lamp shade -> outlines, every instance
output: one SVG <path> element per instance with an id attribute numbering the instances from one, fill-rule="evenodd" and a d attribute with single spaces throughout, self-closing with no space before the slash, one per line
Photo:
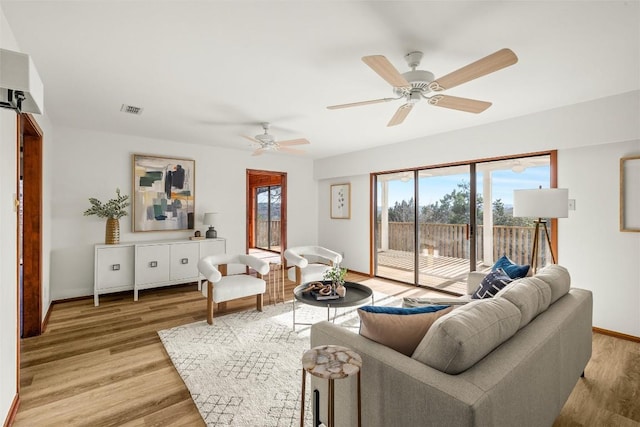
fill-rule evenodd
<path id="1" fill-rule="evenodd" d="M 213 212 L 214 213 L 205 213 L 204 215 L 203 224 L 206 225 L 215 226 L 216 224 L 216 219 L 217 213 Z"/>
<path id="2" fill-rule="evenodd" d="M 519 217 L 552 218 L 564 218 L 568 217 L 568 189 L 551 188 L 553 189 L 536 189 L 514 190 L 514 202 L 513 217 Z"/>

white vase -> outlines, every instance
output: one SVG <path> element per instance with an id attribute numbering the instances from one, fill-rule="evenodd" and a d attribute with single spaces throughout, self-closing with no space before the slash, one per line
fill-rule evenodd
<path id="1" fill-rule="evenodd" d="M 336 287 L 336 292 L 340 297 L 344 297 L 346 294 L 346 287 L 342 284 L 338 284 Z"/>

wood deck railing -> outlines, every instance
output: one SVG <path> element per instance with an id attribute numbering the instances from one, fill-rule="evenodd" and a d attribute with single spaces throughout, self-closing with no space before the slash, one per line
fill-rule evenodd
<path id="1" fill-rule="evenodd" d="M 467 230 L 465 224 L 451 224 L 419 223 L 420 249 L 421 253 L 450 257 L 469 259 L 470 255 L 469 239 L 467 241 Z M 535 231 L 535 227 L 493 226 L 493 261 L 505 255 L 518 264 L 529 264 L 531 260 L 531 253 Z M 415 247 L 414 230 L 414 223 L 389 222 L 389 249 L 394 250 L 413 252 Z M 484 257 L 483 243 L 484 239 L 482 224 L 477 229 L 477 259 L 481 261 Z M 538 264 L 544 266 L 550 257 L 548 245 L 544 245 Z M 376 248 L 381 249 L 379 240 Z M 380 222 L 377 226 L 380 232 Z"/>
<path id="2" fill-rule="evenodd" d="M 420 223 L 419 233 L 420 237 L 420 251 L 427 254 L 466 259 L 470 258 L 469 242 L 466 237 L 466 224 L 450 224 Z M 522 265 L 530 263 L 535 227 L 493 226 L 493 261 L 506 254 L 512 261 Z M 413 252 L 415 247 L 413 223 L 389 222 L 389 249 L 409 252 Z M 257 221 L 257 247 L 268 247 L 267 221 Z M 271 246 L 280 246 L 280 220 L 271 220 Z M 483 246 L 483 226 L 480 225 L 477 232 L 477 259 L 481 261 L 484 257 Z M 550 256 L 548 245 L 543 244 L 541 255 L 537 265 L 545 265 Z M 380 223 L 378 222 L 378 237 L 380 234 Z M 376 248 L 381 249 L 379 240 Z"/>
<path id="3" fill-rule="evenodd" d="M 256 240 L 256 246 L 263 248 L 269 247 L 268 237 L 268 233 L 269 221 L 257 221 Z M 281 226 L 281 220 L 271 220 L 271 246 L 280 246 Z"/>

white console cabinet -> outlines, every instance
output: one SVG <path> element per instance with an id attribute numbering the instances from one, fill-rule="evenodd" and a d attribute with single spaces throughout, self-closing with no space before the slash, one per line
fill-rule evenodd
<path id="1" fill-rule="evenodd" d="M 98 306 L 100 294 L 130 290 L 134 290 L 134 300 L 137 301 L 139 290 L 192 282 L 198 282 L 199 290 L 201 285 L 201 277 L 198 271 L 197 264 L 199 259 L 210 255 L 226 253 L 226 242 L 224 238 L 200 240 L 177 240 L 153 241 L 134 243 L 126 243 L 115 245 L 95 245 L 94 305 Z"/>

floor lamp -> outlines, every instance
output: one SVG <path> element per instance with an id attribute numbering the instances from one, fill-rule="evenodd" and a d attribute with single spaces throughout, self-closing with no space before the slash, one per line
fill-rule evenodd
<path id="1" fill-rule="evenodd" d="M 529 217 L 536 218 L 535 225 L 535 231 L 530 265 L 533 272 L 535 273 L 537 269 L 537 265 L 538 255 L 540 251 L 540 228 L 543 228 L 550 251 L 553 263 L 556 263 L 556 261 L 547 225 L 547 218 L 564 218 L 568 217 L 568 189 L 557 189 L 559 188 L 545 189 L 541 189 L 514 190 L 514 202 L 513 217 Z"/>

